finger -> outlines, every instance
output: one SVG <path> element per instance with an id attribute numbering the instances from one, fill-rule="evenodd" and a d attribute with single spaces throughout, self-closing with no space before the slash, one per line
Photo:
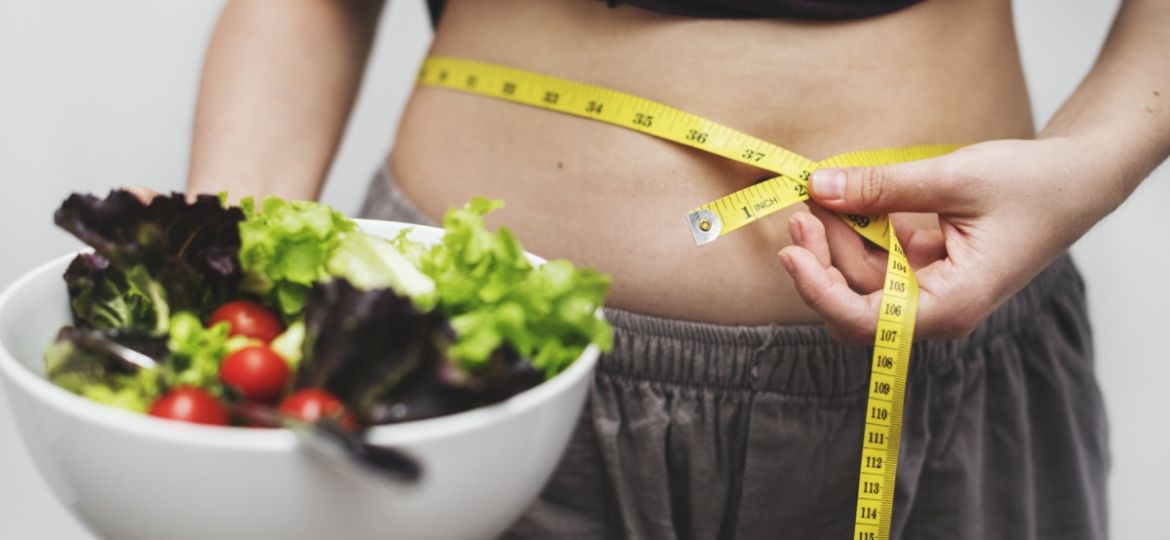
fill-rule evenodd
<path id="1" fill-rule="evenodd" d="M 158 194 L 157 192 L 150 188 L 144 186 L 136 185 L 134 186 L 129 186 L 122 188 L 126 191 L 132 194 L 145 204 L 149 204 Z"/>
<path id="2" fill-rule="evenodd" d="M 915 339 L 960 339 L 968 336 L 980 322 L 990 314 L 996 303 L 993 299 L 996 295 L 982 280 L 973 280 L 971 271 L 948 259 L 943 259 L 928 266 L 918 273 L 919 291 Z"/>
<path id="3" fill-rule="evenodd" d="M 912 268 L 922 268 L 947 257 L 946 238 L 940 229 L 921 229 L 902 215 L 889 215 L 894 224 L 894 229 Z"/>
<path id="4" fill-rule="evenodd" d="M 790 218 L 789 231 L 796 245 L 812 253 L 815 259 L 826 271 L 834 283 L 848 283 L 845 278 L 838 269 L 832 266 L 831 256 L 827 242 L 825 238 L 823 226 L 819 220 L 807 214 L 799 213 Z"/>
<path id="5" fill-rule="evenodd" d="M 797 245 L 809 250 L 823 267 L 831 267 L 832 263 L 830 247 L 827 240 L 824 226 L 819 219 L 807 213 L 800 212 L 793 215 L 789 221 L 789 231 L 793 241 Z"/>
<path id="6" fill-rule="evenodd" d="M 874 246 L 857 233 L 836 214 L 810 204 L 810 210 L 819 221 L 826 237 L 834 266 L 840 270 L 854 290 L 867 293 L 880 289 L 884 282 L 884 275 L 886 268 L 886 255 L 884 251 Z"/>
<path id="7" fill-rule="evenodd" d="M 876 292 L 862 296 L 851 289 L 842 279 L 834 279 L 829 269 L 819 264 L 814 254 L 806 249 L 795 246 L 789 246 L 780 251 L 779 256 L 783 265 L 792 277 L 798 293 L 808 306 L 824 319 L 831 334 L 839 341 L 851 344 L 864 344 L 872 341 L 876 326 L 881 292 Z"/>
<path id="8" fill-rule="evenodd" d="M 810 183 L 810 193 L 813 200 L 828 209 L 842 213 L 883 214 L 895 212 L 966 212 L 973 203 L 970 191 L 962 180 L 964 175 L 955 171 L 953 155 L 877 167 L 836 168 L 820 169 L 813 172 Z"/>

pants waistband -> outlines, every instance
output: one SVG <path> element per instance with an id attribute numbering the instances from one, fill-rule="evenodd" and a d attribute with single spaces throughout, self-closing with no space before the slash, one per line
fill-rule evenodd
<path id="1" fill-rule="evenodd" d="M 768 389 L 784 393 L 826 396 L 863 390 L 868 382 L 870 347 L 840 345 L 831 339 L 822 324 L 737 326 L 671 319 L 606 307 L 605 315 L 615 329 L 615 347 L 599 364 L 598 370 L 603 374 L 674 384 L 757 390 Z M 1026 330 L 1046 313 L 1084 309 L 1084 285 L 1070 256 L 1065 253 L 977 327 L 969 337 L 961 340 L 919 342 L 913 347 L 911 373 L 962 356 L 967 349 L 992 341 L 997 337 Z M 362 210 L 362 216 L 432 225 L 434 221 L 420 211 L 398 188 L 389 170 L 381 169 L 375 177 Z M 1087 334 L 1077 339 L 1088 340 L 1088 327 L 1072 329 Z"/>

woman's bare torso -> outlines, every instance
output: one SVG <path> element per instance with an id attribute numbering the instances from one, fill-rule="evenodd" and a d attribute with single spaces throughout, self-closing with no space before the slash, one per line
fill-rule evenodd
<path id="1" fill-rule="evenodd" d="M 744 20 L 686 19 L 626 7 L 613 9 L 595 0 L 452 0 L 436 32 L 432 53 L 494 62 L 616 89 L 650 98 L 722 123 L 815 159 L 850 150 L 928 143 L 958 143 L 1033 135 L 1033 122 L 1015 43 L 1009 0 L 933 0 L 884 17 L 849 22 L 827 23 L 772 19 Z M 510 226 L 529 250 L 550 258 L 567 258 L 612 274 L 611 306 L 660 316 L 731 324 L 800 323 L 818 320 L 801 301 L 775 254 L 790 242 L 785 211 L 703 247 L 696 247 L 686 224 L 686 211 L 771 175 L 766 172 L 614 126 L 453 91 L 419 87 L 405 112 L 390 163 L 404 193 L 432 218 L 476 195 L 505 199 L 507 207 L 489 218 L 489 224 Z"/>

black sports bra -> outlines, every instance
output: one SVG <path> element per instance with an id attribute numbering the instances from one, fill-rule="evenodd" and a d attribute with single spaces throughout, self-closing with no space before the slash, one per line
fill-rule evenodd
<path id="1" fill-rule="evenodd" d="M 924 0 L 604 0 L 612 7 L 627 5 L 658 12 L 676 15 L 711 18 L 759 18 L 776 17 L 830 20 L 856 19 L 881 15 L 902 9 Z M 432 20 L 436 24 L 441 14 L 446 0 L 427 0 Z"/>

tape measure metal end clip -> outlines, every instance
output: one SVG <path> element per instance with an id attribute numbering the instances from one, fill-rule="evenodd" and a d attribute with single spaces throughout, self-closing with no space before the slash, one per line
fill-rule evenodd
<path id="1" fill-rule="evenodd" d="M 705 208 L 701 208 L 688 214 L 688 220 L 696 245 L 703 245 L 715 241 L 720 235 L 722 222 L 719 217 L 713 212 Z"/>

